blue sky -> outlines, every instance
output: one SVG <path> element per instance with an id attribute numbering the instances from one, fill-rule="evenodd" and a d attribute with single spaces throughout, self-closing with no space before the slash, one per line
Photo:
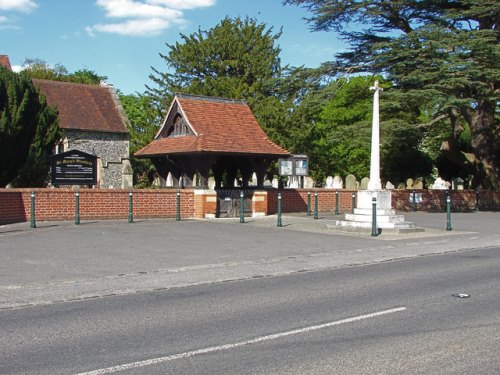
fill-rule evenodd
<path id="1" fill-rule="evenodd" d="M 12 66 L 20 66 L 26 58 L 40 58 L 51 64 L 62 64 L 70 71 L 86 68 L 108 77 L 108 82 L 113 84 L 125 94 L 144 91 L 145 84 L 150 84 L 149 76 L 152 66 L 164 72 L 167 68 L 158 53 L 167 53 L 166 43 L 172 44 L 179 40 L 180 33 L 188 35 L 198 30 L 209 30 L 225 17 L 249 16 L 271 27 L 276 31 L 283 27 L 283 33 L 278 42 L 282 50 L 280 56 L 284 65 L 315 67 L 321 63 L 332 59 L 333 54 L 346 47 L 332 32 L 312 32 L 303 18 L 309 16 L 306 10 L 293 6 L 283 6 L 280 0 L 0 0 L 0 54 L 9 55 Z"/>

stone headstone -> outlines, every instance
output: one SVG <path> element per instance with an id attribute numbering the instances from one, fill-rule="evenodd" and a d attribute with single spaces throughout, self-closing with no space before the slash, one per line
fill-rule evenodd
<path id="1" fill-rule="evenodd" d="M 333 178 L 332 188 L 335 189 L 343 189 L 343 181 L 341 177 L 337 175 Z"/>
<path id="2" fill-rule="evenodd" d="M 393 190 L 395 188 L 393 184 L 389 181 L 388 180 L 385 186 L 385 189 L 389 190 Z"/>
<path id="3" fill-rule="evenodd" d="M 362 190 L 367 190 L 369 181 L 369 178 L 368 177 L 364 177 L 361 181 L 360 188 Z"/>
<path id="4" fill-rule="evenodd" d="M 346 177 L 346 183 L 345 185 L 346 189 L 351 190 L 357 190 L 359 187 L 357 183 L 356 178 L 354 175 L 350 174 L 347 176 Z"/>
<path id="5" fill-rule="evenodd" d="M 215 181 L 214 177 L 209 177 L 208 180 L 208 189 L 210 190 L 214 190 L 215 188 Z"/>
<path id="6" fill-rule="evenodd" d="M 173 177 L 171 173 L 169 172 L 166 179 L 165 184 L 166 187 L 173 187 L 174 183 L 173 185 Z"/>
<path id="7" fill-rule="evenodd" d="M 429 188 L 432 189 L 441 190 L 445 190 L 449 188 L 450 187 L 450 183 L 444 180 L 440 177 L 439 176 Z"/>
<path id="8" fill-rule="evenodd" d="M 406 182 L 406 189 L 413 189 L 413 184 L 414 182 L 412 178 L 408 178 Z"/>
<path id="9" fill-rule="evenodd" d="M 279 182 L 277 178 L 273 178 L 272 183 L 272 187 L 274 188 L 278 188 L 279 186 Z"/>
<path id="10" fill-rule="evenodd" d="M 300 188 L 299 187 L 299 181 L 297 177 L 290 177 L 288 181 L 288 187 L 294 189 Z"/>
<path id="11" fill-rule="evenodd" d="M 413 189 L 423 189 L 424 187 L 423 180 L 420 178 L 419 178 L 415 180 L 413 184 Z"/>
<path id="12" fill-rule="evenodd" d="M 309 178 L 308 176 L 304 178 L 304 188 L 306 189 L 310 189 L 314 188 L 315 184 L 314 180 L 310 177 Z"/>
<path id="13" fill-rule="evenodd" d="M 398 190 L 404 190 L 406 187 L 405 183 L 402 182 L 398 184 L 397 187 Z"/>
<path id="14" fill-rule="evenodd" d="M 272 187 L 272 181 L 268 179 L 265 179 L 263 183 L 263 186 L 266 187 Z"/>
<path id="15" fill-rule="evenodd" d="M 333 189 L 333 184 L 334 178 L 332 176 L 328 176 L 326 179 L 326 181 L 325 188 L 328 189 Z"/>

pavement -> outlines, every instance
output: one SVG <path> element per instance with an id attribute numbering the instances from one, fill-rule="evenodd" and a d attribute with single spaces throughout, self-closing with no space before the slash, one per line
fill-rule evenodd
<path id="1" fill-rule="evenodd" d="M 424 256 L 479 249 L 500 247 L 500 212 L 452 213 L 452 231 L 446 231 L 446 213 L 404 212 L 405 218 L 426 230 L 422 232 L 397 234 L 383 231 L 378 237 L 371 237 L 370 232 L 349 232 L 333 229 L 336 220 L 344 216 L 321 212 L 317 220 L 302 213 L 284 215 L 282 219 L 283 227 L 277 227 L 277 217 L 245 218 L 245 223 L 239 223 L 239 219 L 183 220 L 164 219 L 125 221 L 82 221 L 79 226 L 71 222 L 37 222 L 37 228 L 30 228 L 29 222 L 0 226 L 0 309 L 12 309 L 98 298 L 111 298 L 121 295 L 220 282 L 278 276 L 301 272 L 350 267 Z"/>

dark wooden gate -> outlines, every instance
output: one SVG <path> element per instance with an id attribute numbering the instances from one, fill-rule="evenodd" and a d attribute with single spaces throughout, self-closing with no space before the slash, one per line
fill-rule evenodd
<path id="1" fill-rule="evenodd" d="M 216 217 L 221 218 L 231 218 L 240 216 L 240 193 L 243 192 L 244 194 L 244 216 L 252 216 L 252 204 L 253 190 L 227 189 L 218 189 L 217 192 L 217 210 Z"/>

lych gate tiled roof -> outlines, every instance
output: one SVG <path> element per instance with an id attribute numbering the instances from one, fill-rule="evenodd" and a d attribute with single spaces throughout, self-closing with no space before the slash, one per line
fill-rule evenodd
<path id="1" fill-rule="evenodd" d="M 109 88 L 96 85 L 89 85 L 47 80 L 33 79 L 33 82 L 45 97 L 49 105 L 56 106 L 59 113 L 59 119 L 60 127 L 64 129 L 68 129 L 88 131 L 118 133 L 128 133 L 125 123 L 125 115 L 121 113 L 122 109 L 119 103 L 114 98 Z"/>
<path id="2" fill-rule="evenodd" d="M 7 55 L 0 55 L 0 66 L 2 66 L 6 68 L 7 70 L 12 71 L 12 70 L 9 58 Z"/>
<path id="3" fill-rule="evenodd" d="M 184 95 L 176 95 L 174 101 L 178 106 L 171 105 L 171 110 L 175 107 L 194 132 L 194 135 L 167 137 L 162 137 L 166 132 L 165 128 L 172 125 L 165 122 L 156 139 L 135 154 L 142 157 L 158 156 L 168 154 L 207 152 L 214 153 L 249 154 L 280 156 L 289 156 L 288 151 L 273 143 L 260 127 L 247 104 L 242 101 Z M 166 119 L 170 118 L 168 113 Z"/>

